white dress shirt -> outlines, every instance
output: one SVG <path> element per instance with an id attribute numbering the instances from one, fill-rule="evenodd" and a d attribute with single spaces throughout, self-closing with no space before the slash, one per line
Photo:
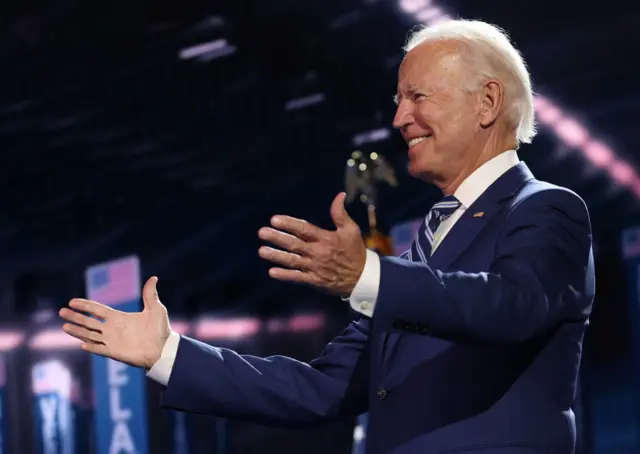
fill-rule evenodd
<path id="1" fill-rule="evenodd" d="M 510 150 L 503 153 L 490 160 L 475 171 L 462 183 L 454 195 L 460 201 L 461 205 L 451 216 L 441 223 L 435 234 L 435 240 L 431 250 L 432 254 L 467 208 L 492 184 L 502 175 L 511 168 L 519 163 L 519 159 L 515 151 Z M 380 260 L 378 255 L 371 250 L 367 250 L 367 256 L 363 272 L 349 299 L 351 307 L 356 311 L 366 316 L 371 317 L 374 311 L 378 293 L 380 277 Z M 180 337 L 176 332 L 172 331 L 164 347 L 159 360 L 148 372 L 146 376 L 166 387 L 169 381 L 179 346 Z"/>
<path id="2" fill-rule="evenodd" d="M 471 175 L 464 180 L 454 194 L 461 204 L 459 208 L 448 218 L 441 223 L 435 233 L 431 253 L 435 251 L 458 220 L 469 207 L 483 194 L 485 190 L 507 171 L 519 163 L 519 159 L 515 151 L 509 150 L 493 158 L 474 171 Z M 372 317 L 378 295 L 380 276 L 380 259 L 377 253 L 367 249 L 367 255 L 363 272 L 349 299 L 352 309 L 368 317 Z"/>
<path id="3" fill-rule="evenodd" d="M 171 331 L 170 335 L 166 342 L 162 352 L 161 357 L 147 373 L 147 376 L 158 383 L 164 386 L 168 385 L 169 380 L 177 353 L 180 340 L 180 336 L 175 331 Z"/>

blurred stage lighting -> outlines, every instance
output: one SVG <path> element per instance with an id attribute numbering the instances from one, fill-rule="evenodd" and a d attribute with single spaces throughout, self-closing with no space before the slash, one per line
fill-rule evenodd
<path id="1" fill-rule="evenodd" d="M 178 54 L 179 58 L 183 60 L 195 59 L 196 58 L 202 61 L 208 61 L 235 53 L 236 49 L 234 46 L 229 45 L 225 39 L 218 39 L 212 41 L 199 44 L 181 49 Z"/>
<path id="2" fill-rule="evenodd" d="M 196 322 L 194 329 L 195 335 L 197 339 L 208 340 L 215 340 L 226 339 L 231 340 L 244 339 L 252 336 L 258 333 L 261 328 L 261 320 L 252 317 L 232 318 L 225 319 L 212 317 L 206 317 Z"/>
<path id="3" fill-rule="evenodd" d="M 75 348 L 79 348 L 81 342 L 77 339 L 70 336 L 63 331 L 61 327 L 51 328 L 43 330 L 35 334 L 29 341 L 29 347 L 34 350 L 53 350 Z"/>
<path id="4" fill-rule="evenodd" d="M 199 340 L 206 342 L 213 342 L 221 340 L 239 340 L 248 339 L 262 332 L 271 334 L 288 333 L 300 333 L 319 332 L 324 329 L 328 319 L 325 314 L 319 312 L 291 314 L 286 316 L 264 320 L 251 316 L 226 317 L 210 316 L 202 316 L 192 321 L 180 319 L 170 321 L 172 329 L 180 335 L 190 335 Z M 28 347 L 33 350 L 75 350 L 79 348 L 81 342 L 65 333 L 61 327 L 49 327 L 36 332 L 27 341 Z M 22 331 L 0 331 L 0 353 L 14 350 L 25 342 L 26 334 Z"/>
<path id="5" fill-rule="evenodd" d="M 19 346 L 23 343 L 25 337 L 24 333 L 16 331 L 4 331 L 0 333 L 0 352 L 4 352 L 13 350 Z"/>
<path id="6" fill-rule="evenodd" d="M 321 103 L 325 101 L 325 93 L 316 93 L 303 97 L 297 98 L 290 100 L 285 103 L 285 110 L 289 111 L 301 109 L 307 107 Z"/>

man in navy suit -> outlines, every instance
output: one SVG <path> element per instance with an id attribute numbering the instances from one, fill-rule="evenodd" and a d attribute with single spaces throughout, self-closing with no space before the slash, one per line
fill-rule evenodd
<path id="1" fill-rule="evenodd" d="M 238 418 L 276 426 L 308 426 L 368 412 L 367 451 L 372 453 L 567 454 L 574 452 L 576 433 L 572 408 L 584 334 L 593 301 L 595 284 L 589 215 L 583 201 L 572 191 L 537 180 L 514 151 L 535 136 L 532 90 L 525 64 L 504 33 L 487 23 L 457 20 L 424 28 L 411 35 L 399 73 L 394 124 L 407 142 L 410 174 L 440 187 L 444 196 L 428 213 L 410 249 L 397 258 L 379 256 L 363 246 L 360 229 L 344 210 L 344 193 L 337 196 L 330 209 L 337 229 L 328 231 L 291 216 L 274 216 L 271 227 L 260 229 L 259 236 L 276 247 L 261 247 L 260 256 L 276 265 L 268 272 L 276 279 L 307 284 L 340 297 L 362 316 L 327 346 L 317 359 L 308 364 L 284 357 L 257 358 L 214 347 L 174 333 L 156 291 L 156 278 L 151 278 L 143 289 L 145 308 L 140 314 L 126 314 L 94 302 L 76 299 L 61 311 L 67 333 L 84 340 L 85 350 L 148 369 L 148 376 L 165 386 L 162 405 L 176 410 Z M 102 321 L 81 314 L 90 313 Z"/>

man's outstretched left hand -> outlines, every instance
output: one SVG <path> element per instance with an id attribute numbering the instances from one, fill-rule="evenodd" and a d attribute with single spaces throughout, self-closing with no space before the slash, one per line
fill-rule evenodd
<path id="1" fill-rule="evenodd" d="M 269 269 L 270 276 L 279 280 L 307 284 L 330 293 L 344 297 L 350 296 L 362 273 L 366 259 L 366 249 L 359 226 L 350 218 L 344 207 L 345 193 L 340 193 L 334 200 L 331 206 L 331 216 L 336 227 L 334 231 L 325 230 L 303 220 L 281 215 L 274 216 L 271 220 L 272 227 L 265 227 L 259 230 L 259 238 L 271 243 L 280 249 L 264 246 L 259 249 L 259 256 L 279 266 Z"/>

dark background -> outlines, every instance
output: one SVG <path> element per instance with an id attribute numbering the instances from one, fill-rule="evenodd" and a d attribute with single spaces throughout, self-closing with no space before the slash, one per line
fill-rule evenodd
<path id="1" fill-rule="evenodd" d="M 258 354 L 286 353 L 310 360 L 350 317 L 347 308 L 306 288 L 269 281 L 266 264 L 257 258 L 257 231 L 274 213 L 287 213 L 330 228 L 329 205 L 336 193 L 344 188 L 344 164 L 355 147 L 354 135 L 391 126 L 396 73 L 407 31 L 419 22 L 405 10 L 435 2 L 451 15 L 486 20 L 507 29 L 528 62 L 536 91 L 589 132 L 589 140 L 582 140 L 573 123 L 541 122 L 539 137 L 519 153 L 538 177 L 575 190 L 586 200 L 592 216 L 597 258 L 597 299 L 586 343 L 582 379 L 584 452 L 636 452 L 640 449 L 631 333 L 638 327 L 629 310 L 624 265 L 619 250 L 621 229 L 640 223 L 640 179 L 635 171 L 640 160 L 638 126 L 640 120 L 639 7 L 627 2 L 588 3 L 576 1 L 449 1 L 335 0 L 133 1 L 27 0 L 0 4 L 0 314 L 3 327 L 31 333 L 58 322 L 48 317 L 71 297 L 84 294 L 84 269 L 91 264 L 133 253 L 140 257 L 144 276 L 159 275 L 159 291 L 172 316 L 191 320 L 205 313 L 234 313 L 266 318 L 302 310 L 323 311 L 329 320 L 317 331 L 271 337 L 238 348 Z M 382 153 L 397 171 L 399 188 L 381 187 L 379 217 L 382 230 L 424 215 L 439 196 L 435 189 L 410 178 L 406 172 L 406 149 L 398 134 L 391 130 L 387 138 L 357 148 Z M 230 422 L 226 433 L 235 452 L 349 452 L 352 424 L 311 433 L 271 431 Z M 180 49 L 218 39 L 225 39 L 235 52 L 219 58 L 179 59 Z M 216 421 L 194 417 L 194 452 L 214 452 Z M 11 353 L 13 382 L 26 371 L 32 355 L 24 345 Z M 30 440 L 29 415 L 12 425 L 12 440 Z M 286 109 L 287 102 L 320 93 L 324 101 L 291 111 Z M 601 166 L 589 145 L 597 142 L 609 148 L 616 158 Z M 85 381 L 89 381 L 88 363 L 66 351 Z M 354 204 L 349 212 L 366 228 L 364 206 Z M 170 423 L 166 414 L 152 418 L 157 427 Z M 150 413 L 158 411 L 151 389 Z"/>

